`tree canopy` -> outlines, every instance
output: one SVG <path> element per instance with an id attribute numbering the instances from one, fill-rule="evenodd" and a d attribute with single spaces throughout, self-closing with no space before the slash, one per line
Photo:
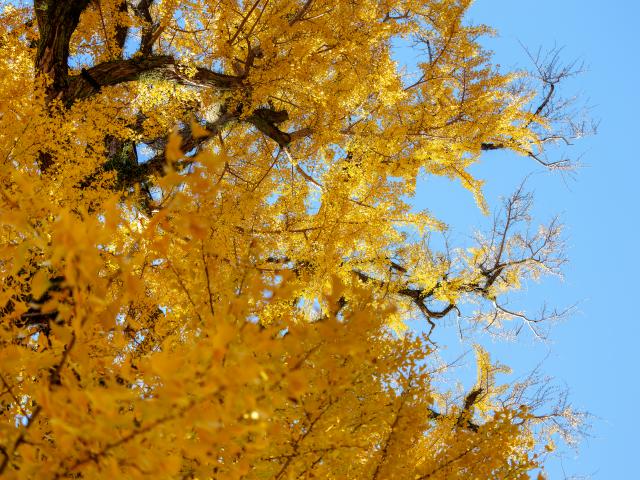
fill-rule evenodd
<path id="1" fill-rule="evenodd" d="M 0 26 L 0 473 L 3 478 L 385 479 L 526 478 L 540 474 L 555 433 L 567 433 L 578 419 L 563 403 L 547 405 L 547 390 L 532 377 L 518 384 L 501 385 L 499 374 L 506 369 L 476 345 L 478 377 L 474 388 L 461 394 L 442 380 L 447 372 L 429 335 L 451 314 L 465 328 L 545 336 L 545 322 L 563 313 L 551 310 L 534 317 L 505 303 L 508 294 L 528 280 L 559 273 L 565 257 L 559 223 L 531 227 L 530 196 L 520 189 L 506 201 L 491 230 L 478 234 L 474 248 L 437 248 L 430 240 L 447 227 L 427 211 L 416 212 L 412 202 L 419 176 L 434 175 L 457 181 L 474 194 L 477 208 L 487 210 L 479 180 L 468 172 L 484 151 L 505 149 L 552 169 L 565 169 L 567 162 L 546 160 L 546 145 L 578 136 L 581 127 L 563 113 L 556 85 L 573 71 L 553 57 L 537 58 L 535 75 L 500 70 L 480 42 L 492 29 L 469 24 L 464 16 L 471 0 L 38 0 L 2 3 Z M 399 44 L 416 55 L 418 73 L 406 71 L 393 54 Z M 410 319 L 420 319 L 423 329 L 406 328 Z"/>

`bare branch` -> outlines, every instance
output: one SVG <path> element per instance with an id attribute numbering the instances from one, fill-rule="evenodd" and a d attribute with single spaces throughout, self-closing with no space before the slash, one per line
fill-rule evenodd
<path id="1" fill-rule="evenodd" d="M 508 139 L 497 142 L 486 142 L 481 144 L 481 150 L 486 151 L 502 149 L 512 149 L 526 155 L 549 170 L 570 171 L 576 168 L 576 162 L 566 157 L 556 160 L 547 160 L 547 147 L 559 143 L 568 146 L 572 145 L 573 141 L 584 136 L 595 134 L 597 130 L 597 123 L 588 118 L 588 108 L 574 108 L 576 98 L 560 98 L 559 93 L 561 84 L 570 78 L 583 72 L 584 65 L 576 61 L 564 63 L 560 60 L 562 49 L 555 47 L 546 52 L 539 48 L 535 53 L 522 46 L 533 65 L 533 71 L 519 83 L 513 84 L 514 91 L 521 94 L 527 91 L 540 91 L 536 102 L 531 106 L 529 118 L 524 127 L 533 130 L 541 141 L 535 145 L 522 145 L 512 139 Z"/>

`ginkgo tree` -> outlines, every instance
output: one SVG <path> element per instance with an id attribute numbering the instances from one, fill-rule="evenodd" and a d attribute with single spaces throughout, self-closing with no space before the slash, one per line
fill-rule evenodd
<path id="1" fill-rule="evenodd" d="M 449 314 L 471 329 L 544 335 L 544 323 L 563 312 L 547 312 L 538 317 L 507 307 L 504 298 L 528 279 L 559 273 L 564 260 L 560 226 L 556 223 L 529 230 L 531 198 L 521 190 L 508 199 L 492 230 L 479 235 L 474 248 L 437 250 L 428 240 L 446 227 L 426 211 L 414 212 L 412 201 L 419 175 L 438 175 L 462 183 L 486 211 L 481 182 L 467 170 L 487 150 L 506 149 L 553 169 L 566 168 L 566 162 L 546 160 L 546 145 L 580 135 L 582 127 L 562 112 L 556 86 L 572 72 L 553 57 L 537 63 L 536 76 L 499 71 L 479 42 L 491 29 L 465 21 L 469 0 L 38 0 L 2 2 L 0 29 L 0 474 L 4 478 L 384 479 L 527 478 L 540 474 L 555 432 L 567 433 L 579 418 L 561 403 L 548 406 L 544 388 L 530 389 L 536 380 L 501 386 L 499 373 L 505 370 L 477 345 L 477 385 L 462 395 L 446 385 L 431 334 Z M 420 62 L 409 75 L 393 56 L 398 41 L 410 46 Z M 411 331 L 405 322 L 418 317 L 424 327 Z"/>

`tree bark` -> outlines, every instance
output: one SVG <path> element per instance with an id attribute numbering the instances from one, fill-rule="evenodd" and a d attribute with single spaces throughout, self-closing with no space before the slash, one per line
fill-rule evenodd
<path id="1" fill-rule="evenodd" d="M 123 60 L 116 60 L 99 64 L 83 71 L 80 75 L 72 76 L 69 80 L 68 99 L 70 103 L 87 98 L 98 92 L 103 87 L 140 80 L 144 75 L 155 76 L 160 79 L 172 81 L 184 85 L 215 88 L 221 90 L 230 90 L 243 87 L 243 77 L 233 76 L 215 72 L 198 66 L 194 75 L 188 75 L 184 68 L 179 65 L 172 56 L 158 56 L 140 57 Z"/>
<path id="2" fill-rule="evenodd" d="M 36 75 L 45 79 L 47 83 L 46 90 L 46 100 L 50 103 L 54 100 L 59 98 L 63 100 L 68 86 L 68 63 L 70 39 L 78 24 L 81 14 L 88 5 L 90 0 L 35 0 L 34 4 L 40 37 L 35 62 Z"/>

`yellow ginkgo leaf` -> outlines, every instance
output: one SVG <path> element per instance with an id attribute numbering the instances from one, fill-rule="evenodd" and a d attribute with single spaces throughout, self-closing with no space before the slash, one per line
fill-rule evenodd
<path id="1" fill-rule="evenodd" d="M 193 119 L 190 125 L 191 129 L 191 133 L 194 138 L 199 138 L 208 137 L 212 134 L 211 133 L 208 129 L 204 127 L 198 122 L 194 120 Z"/>
<path id="2" fill-rule="evenodd" d="M 166 161 L 170 164 L 179 160 L 183 155 L 181 148 L 182 142 L 182 138 L 178 130 L 174 128 L 169 135 L 165 150 Z"/>
<path id="3" fill-rule="evenodd" d="M 35 301 L 36 300 L 40 299 L 50 286 L 50 280 L 48 271 L 44 267 L 36 272 L 32 278 L 31 283 L 31 293 Z"/>

